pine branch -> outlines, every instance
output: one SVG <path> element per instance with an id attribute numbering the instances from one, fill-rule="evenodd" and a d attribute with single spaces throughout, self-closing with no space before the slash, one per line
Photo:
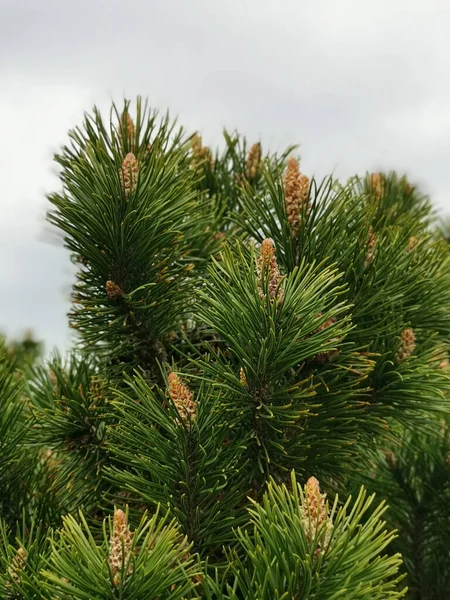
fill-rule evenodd
<path id="1" fill-rule="evenodd" d="M 72 147 L 66 147 L 56 159 L 62 167 L 61 178 L 64 188 L 62 193 L 49 196 L 56 209 L 49 214 L 49 221 L 65 232 L 65 244 L 80 265 L 77 283 L 74 287 L 74 307 L 71 313 L 72 324 L 82 335 L 85 345 L 120 365 L 140 366 L 154 377 L 156 360 L 165 360 L 164 337 L 181 323 L 191 303 L 195 281 L 190 270 L 203 259 L 199 253 L 207 237 L 201 198 L 194 188 L 195 174 L 189 167 L 188 147 L 182 130 L 177 131 L 168 116 L 159 120 L 155 113 L 148 114 L 138 98 L 133 136 L 136 155 L 126 153 L 132 140 L 121 120 L 118 128 L 111 120 L 108 131 L 99 112 L 95 108 L 93 116 L 86 116 L 83 129 L 72 131 Z M 124 112 L 129 118 L 129 105 L 125 103 Z"/>

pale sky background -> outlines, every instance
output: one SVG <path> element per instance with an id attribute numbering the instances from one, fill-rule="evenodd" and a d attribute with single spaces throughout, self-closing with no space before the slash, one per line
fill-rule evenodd
<path id="1" fill-rule="evenodd" d="M 343 177 L 368 170 L 395 169 L 405 173 L 422 187 L 444 214 L 450 212 L 450 0 L 133 0 L 0 0 L 0 331 L 17 336 L 28 326 L 51 348 L 54 344 L 66 349 L 70 342 L 66 316 L 73 273 L 67 252 L 50 243 L 43 216 L 49 207 L 44 194 L 59 188 L 51 156 L 66 140 L 66 131 L 81 121 L 83 110 L 142 94 L 153 107 L 172 110 L 189 129 L 200 131 L 208 145 L 218 141 L 222 127 L 237 128 L 252 141 L 259 139 L 275 150 L 289 143 L 301 143 L 302 171 L 320 176 L 332 171 Z"/>

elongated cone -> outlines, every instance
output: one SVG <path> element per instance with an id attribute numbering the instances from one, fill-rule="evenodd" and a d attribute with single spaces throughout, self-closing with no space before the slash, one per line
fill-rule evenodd
<path id="1" fill-rule="evenodd" d="M 129 152 L 123 161 L 121 171 L 120 169 L 119 174 L 123 190 L 124 190 L 125 196 L 128 199 L 131 194 L 136 190 L 138 174 L 138 165 L 137 160 L 135 156 L 132 152 Z"/>
<path id="2" fill-rule="evenodd" d="M 407 328 L 402 331 L 400 338 L 400 344 L 395 356 L 396 363 L 402 362 L 408 358 L 412 355 L 415 349 L 416 343 L 416 337 L 414 332 L 412 328 Z"/>
<path id="3" fill-rule="evenodd" d="M 365 264 L 367 265 L 371 263 L 373 261 L 374 257 L 377 240 L 377 236 L 376 235 L 373 231 L 372 226 L 370 226 L 367 239 L 367 251 L 365 260 Z"/>
<path id="4" fill-rule="evenodd" d="M 168 375 L 169 390 L 169 394 L 177 409 L 181 419 L 185 425 L 189 425 L 192 421 L 196 419 L 197 413 L 197 403 L 193 398 L 193 392 L 184 384 L 176 373 L 172 372 Z"/>
<path id="5" fill-rule="evenodd" d="M 240 371 L 240 381 L 243 386 L 247 388 L 248 384 L 245 372 L 243 368 L 241 366 Z"/>
<path id="6" fill-rule="evenodd" d="M 120 574 L 129 561 L 132 543 L 132 534 L 129 529 L 126 514 L 120 509 L 115 509 L 114 513 L 113 528 L 113 532 L 110 541 L 110 549 L 108 562 L 113 576 L 113 582 L 116 587 L 120 583 Z M 127 568 L 127 575 L 131 574 L 132 570 L 132 564 L 130 563 Z"/>
<path id="7" fill-rule="evenodd" d="M 382 197 L 383 191 L 383 177 L 382 173 L 372 173 L 370 177 L 370 187 L 374 195 L 378 198 Z"/>
<path id="8" fill-rule="evenodd" d="M 106 292 L 109 299 L 114 300 L 115 300 L 120 297 L 123 296 L 123 291 L 119 285 L 110 280 L 108 280 L 105 285 Z"/>
<path id="9" fill-rule="evenodd" d="M 307 176 L 300 173 L 298 160 L 291 156 L 288 162 L 284 181 L 285 201 L 286 209 L 291 230 L 294 235 L 298 233 L 305 204 L 308 202 L 309 188 L 309 180 Z"/>
<path id="10" fill-rule="evenodd" d="M 408 245 L 408 249 L 410 252 L 415 249 L 418 243 L 418 239 L 414 236 L 412 236 L 409 238 Z"/>
<path id="11" fill-rule="evenodd" d="M 208 162 L 212 169 L 214 165 L 214 160 L 210 148 L 202 145 L 202 137 L 196 133 L 192 138 L 191 142 L 192 146 L 192 165 L 194 169 L 197 169 L 204 166 Z"/>
<path id="12" fill-rule="evenodd" d="M 307 539 L 311 541 L 315 540 L 319 531 L 324 530 L 324 538 L 319 540 L 314 555 L 316 559 L 322 549 L 326 549 L 328 546 L 333 525 L 328 515 L 327 507 L 325 502 L 326 498 L 326 494 L 321 494 L 319 482 L 315 477 L 310 477 L 304 487 L 304 502 L 302 507 L 304 527 Z"/>
<path id="13" fill-rule="evenodd" d="M 27 557 L 26 552 L 24 548 L 20 547 L 17 552 L 13 558 L 9 567 L 8 568 L 8 574 L 11 582 L 14 583 L 19 584 L 21 580 L 21 575 L 26 563 Z"/>
<path id="14" fill-rule="evenodd" d="M 245 175 L 248 180 L 251 180 L 255 178 L 257 174 L 259 165 L 261 158 L 261 147 L 260 143 L 255 143 L 251 147 L 246 160 Z"/>
<path id="15" fill-rule="evenodd" d="M 269 239 L 264 239 L 261 245 L 260 256 L 257 264 L 258 286 L 260 298 L 263 300 L 265 295 L 264 290 L 264 282 L 267 282 L 269 296 L 271 303 L 277 298 L 279 303 L 281 303 L 284 296 L 284 292 L 281 285 L 282 280 L 275 254 L 275 249 L 271 240 Z"/>

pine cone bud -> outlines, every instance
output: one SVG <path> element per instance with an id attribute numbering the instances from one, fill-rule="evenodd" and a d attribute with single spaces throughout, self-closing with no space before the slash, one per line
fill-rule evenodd
<path id="1" fill-rule="evenodd" d="M 110 280 L 108 280 L 105 285 L 106 292 L 109 299 L 114 300 L 116 300 L 124 295 L 123 291 L 119 285 Z"/>
<path id="2" fill-rule="evenodd" d="M 109 565 L 113 578 L 113 582 L 116 587 L 120 581 L 120 575 L 123 568 L 127 566 L 127 575 L 130 575 L 132 571 L 132 563 L 128 564 L 130 557 L 132 542 L 132 534 L 129 529 L 126 514 L 120 509 L 115 509 L 114 513 L 113 528 L 113 532 L 110 540 Z"/>
<path id="3" fill-rule="evenodd" d="M 205 163 L 209 163 L 212 169 L 214 162 L 210 148 L 202 145 L 202 137 L 196 133 L 192 138 L 191 142 L 192 146 L 192 164 L 193 168 L 197 170 L 205 165 Z"/>
<path id="4" fill-rule="evenodd" d="M 382 197 L 383 189 L 383 174 L 381 173 L 372 173 L 370 177 L 370 187 L 372 191 L 373 194 L 378 198 Z"/>
<path id="5" fill-rule="evenodd" d="M 26 552 L 24 548 L 20 547 L 17 551 L 11 562 L 10 566 L 8 568 L 8 572 L 9 578 L 11 583 L 20 584 L 21 580 L 21 576 L 27 560 L 27 556 Z"/>
<path id="6" fill-rule="evenodd" d="M 398 349 L 395 355 L 395 362 L 399 363 L 405 360 L 411 356 L 415 349 L 416 343 L 416 338 L 414 332 L 412 328 L 407 328 L 402 331 L 400 338 L 400 344 Z"/>
<path id="7" fill-rule="evenodd" d="M 242 386 L 247 388 L 248 386 L 248 384 L 245 372 L 243 368 L 241 366 L 240 371 L 240 382 L 242 385 Z"/>
<path id="8" fill-rule="evenodd" d="M 120 119 L 121 127 L 119 131 L 119 137 L 121 142 L 122 148 L 123 146 L 122 131 L 125 130 L 129 144 L 129 146 L 132 150 L 134 148 L 135 134 L 135 126 L 133 120 L 129 114 L 128 111 L 124 111 L 122 114 Z"/>
<path id="9" fill-rule="evenodd" d="M 245 171 L 245 175 L 248 180 L 252 180 L 256 177 L 258 170 L 259 165 L 261 158 L 261 147 L 260 143 L 255 143 L 251 147 L 246 160 Z"/>
<path id="10" fill-rule="evenodd" d="M 271 240 L 269 239 L 264 239 L 261 245 L 260 254 L 257 265 L 258 284 L 259 294 L 262 301 L 265 297 L 264 288 L 264 282 L 268 285 L 269 298 L 272 303 L 276 297 L 279 303 L 283 302 L 284 292 L 281 286 L 282 278 L 280 274 L 278 264 L 275 255 L 275 249 Z"/>
<path id="11" fill-rule="evenodd" d="M 310 519 L 319 525 L 324 522 L 327 516 L 325 502 L 326 495 L 321 493 L 319 482 L 314 476 L 310 477 L 305 485 L 305 494 L 306 506 Z"/>
<path id="12" fill-rule="evenodd" d="M 193 394 L 187 385 L 183 383 L 176 373 L 172 372 L 168 375 L 169 390 L 169 394 L 179 414 L 181 419 L 186 426 L 196 419 L 197 413 L 197 403 L 193 398 Z"/>
<path id="13" fill-rule="evenodd" d="M 377 238 L 376 234 L 373 231 L 372 226 L 370 226 L 369 230 L 366 245 L 367 243 L 367 251 L 365 260 L 365 264 L 366 266 L 372 262 L 374 257 L 375 250 Z"/>
<path id="14" fill-rule="evenodd" d="M 310 477 L 305 485 L 304 490 L 305 497 L 302 509 L 304 529 L 306 536 L 309 541 L 315 540 L 319 531 L 325 526 L 325 535 L 323 540 L 317 546 L 314 556 L 317 557 L 323 547 L 327 547 L 329 542 L 332 526 L 331 520 L 329 519 L 327 507 L 325 502 L 326 494 L 321 494 L 319 482 L 315 477 Z"/>
<path id="15" fill-rule="evenodd" d="M 300 173 L 298 160 L 291 156 L 288 162 L 287 169 L 284 180 L 285 204 L 289 223 L 293 234 L 296 235 L 298 232 L 304 205 L 308 202 L 309 188 L 309 180 L 307 176 Z"/>
<path id="16" fill-rule="evenodd" d="M 124 159 L 122 164 L 122 168 L 119 172 L 120 179 L 125 196 L 128 199 L 131 194 L 136 190 L 138 174 L 138 165 L 137 160 L 135 156 L 132 152 L 129 152 Z"/>
<path id="17" fill-rule="evenodd" d="M 408 245 L 408 251 L 410 251 L 410 252 L 416 247 L 418 243 L 418 239 L 414 236 L 412 236 L 409 238 Z"/>

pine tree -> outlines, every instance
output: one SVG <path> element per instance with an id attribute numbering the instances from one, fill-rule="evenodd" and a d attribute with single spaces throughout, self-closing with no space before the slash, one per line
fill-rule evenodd
<path id="1" fill-rule="evenodd" d="M 43 351 L 43 343 L 35 339 L 31 330 L 27 330 L 21 340 L 8 340 L 6 336 L 0 335 L 0 340 L 6 349 L 7 355 L 13 365 L 14 364 L 16 371 L 25 369 L 30 366 L 32 366 L 42 357 Z"/>
<path id="2" fill-rule="evenodd" d="M 62 189 L 50 197 L 49 221 L 63 232 L 65 245 L 78 269 L 69 321 L 78 334 L 77 347 L 65 358 L 58 355 L 30 367 L 19 379 L 15 367 L 2 356 L 1 418 L 5 434 L 1 447 L 2 503 L 0 586 L 7 598 L 92 599 L 187 598 L 242 599 L 429 598 L 429 577 L 439 572 L 441 590 L 450 572 L 443 549 L 438 561 L 432 560 L 435 548 L 449 549 L 442 527 L 446 516 L 448 477 L 444 433 L 437 439 L 432 423 L 448 420 L 450 379 L 445 364 L 450 330 L 450 258 L 447 246 L 436 233 L 429 201 L 397 174 L 371 174 L 342 184 L 328 177 L 319 183 L 302 172 L 293 146 L 278 154 L 267 153 L 260 141 L 250 144 L 238 133 L 225 133 L 222 150 L 212 151 L 197 133 L 188 134 L 168 116 L 153 112 L 139 99 L 104 118 L 96 108 L 70 135 L 70 143 L 57 155 Z M 406 433 L 430 425 L 428 447 L 438 465 L 439 493 L 429 492 L 436 479 L 417 479 L 417 448 Z M 385 475 L 375 497 L 367 494 L 375 488 L 369 476 L 384 469 L 391 444 L 401 444 L 402 474 L 412 494 Z M 411 538 L 419 530 L 408 522 L 418 503 L 428 512 L 420 522 L 420 556 L 409 551 Z"/>
<path id="3" fill-rule="evenodd" d="M 390 505 L 384 516 L 390 528 L 394 528 L 401 533 L 393 542 L 390 549 L 392 553 L 401 553 L 406 573 L 410 599 L 420 599 L 443 600 L 448 597 L 450 586 L 449 560 L 450 556 L 449 504 L 450 500 L 450 431 L 447 418 L 432 419 L 419 430 L 406 427 L 399 428 L 389 442 L 380 444 L 371 454 L 371 469 L 361 474 L 358 480 Z"/>

